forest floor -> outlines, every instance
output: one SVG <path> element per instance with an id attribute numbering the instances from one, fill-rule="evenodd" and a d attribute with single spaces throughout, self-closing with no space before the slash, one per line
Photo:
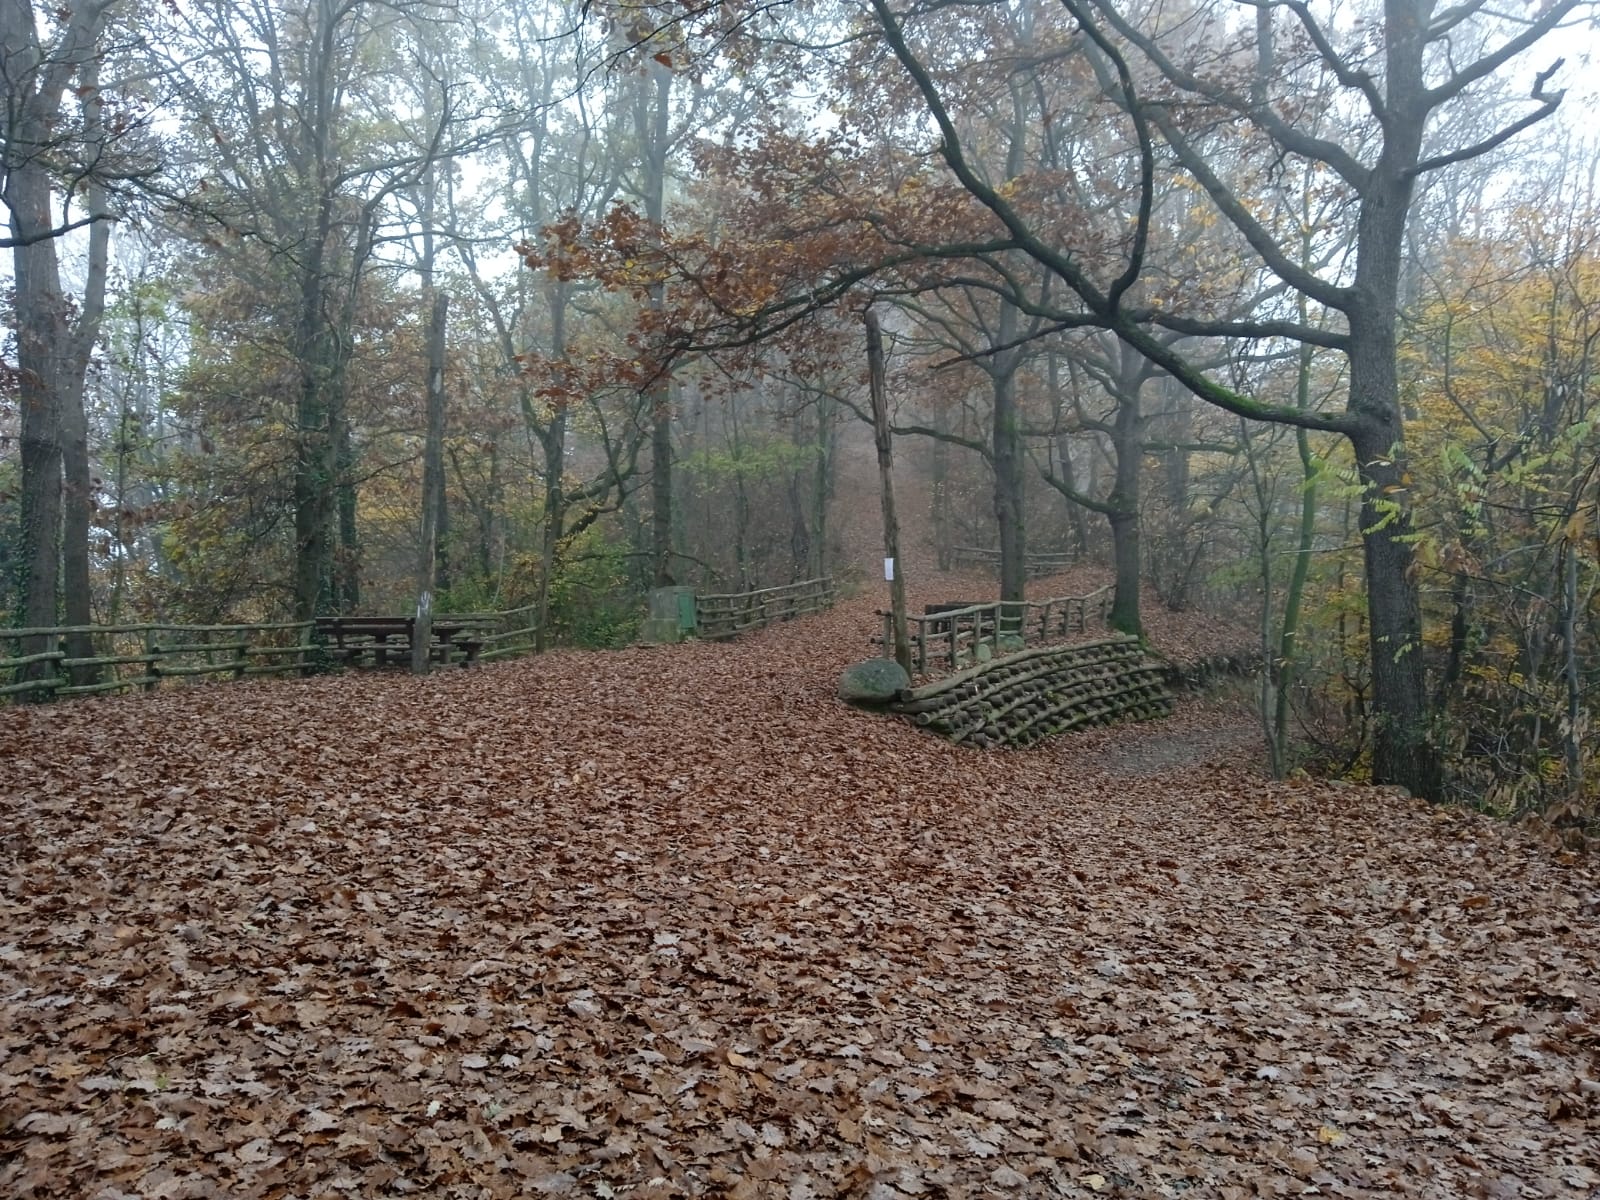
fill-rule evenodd
<path id="1" fill-rule="evenodd" d="M 1065 737 L 1023 752 L 960 751 L 892 718 L 850 711 L 833 698 L 838 669 L 870 652 L 871 600 L 725 644 L 554 654 L 420 679 L 378 673 L 194 688 L 0 713 L 0 1194 L 9 1197 L 675 1197 L 1244 1196 L 1595 1197 L 1600 1186 L 1600 873 L 1517 829 L 1378 789 L 1267 782 L 1248 713 L 1219 700 L 1186 700 L 1171 720 Z M 1157 645 L 1191 653 L 1227 632 L 1198 619 L 1156 624 Z"/>

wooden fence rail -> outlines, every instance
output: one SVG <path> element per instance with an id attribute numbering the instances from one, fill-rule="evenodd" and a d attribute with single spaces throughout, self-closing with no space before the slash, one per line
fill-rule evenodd
<path id="1" fill-rule="evenodd" d="M 167 678 L 282 674 L 306 671 L 316 650 L 309 637 L 313 623 L 273 622 L 249 624 L 211 625 L 159 623 L 35 628 L 0 628 L 0 655 L 13 648 L 16 653 L 0 658 L 0 678 L 13 680 L 0 686 L 0 697 L 29 696 L 46 699 L 136 689 L 151 690 Z M 90 634 L 97 654 L 71 658 L 65 648 L 66 634 Z"/>
<path id="2" fill-rule="evenodd" d="M 1059 552 L 1029 552 L 1024 555 L 1026 574 L 1030 577 L 1043 577 L 1064 571 L 1077 564 L 1078 556 L 1074 551 Z M 958 546 L 950 549 L 950 559 L 952 567 L 957 570 L 972 569 L 998 569 L 1001 557 L 999 549 Z"/>
<path id="3" fill-rule="evenodd" d="M 317 641 L 315 621 L 212 625 L 161 623 L 0 629 L 0 701 L 24 697 L 39 700 L 139 689 L 150 690 L 171 679 L 305 673 L 354 660 L 350 651 L 366 648 L 359 633 L 341 639 L 342 655 Z M 716 639 L 816 611 L 831 604 L 836 594 L 831 576 L 751 592 L 696 597 L 696 614 L 701 636 Z M 480 650 L 475 657 L 483 662 L 533 651 L 538 633 L 537 604 L 497 612 L 440 615 L 439 621 L 462 628 Z M 71 658 L 66 647 L 67 634 L 91 634 L 96 654 Z"/>
<path id="4" fill-rule="evenodd" d="M 999 657 L 1008 650 L 1088 631 L 1091 620 L 1103 624 L 1109 611 L 1113 590 L 1109 584 L 1085 595 L 1053 598 L 1041 601 L 995 602 L 958 606 L 934 605 L 923 615 L 908 614 L 913 673 L 926 675 L 939 668 L 954 670 L 981 655 L 980 646 L 986 646 L 991 657 Z M 891 613 L 879 611 L 884 630 L 872 640 L 880 646 L 892 645 Z"/>
<path id="5" fill-rule="evenodd" d="M 484 646 L 478 657 L 481 662 L 533 652 L 538 632 L 538 604 L 532 604 L 501 612 L 469 614 L 464 616 L 452 615 L 450 619 L 482 622 L 483 631 L 480 638 Z"/>
<path id="6" fill-rule="evenodd" d="M 695 596 L 695 617 L 698 637 L 715 640 L 732 637 L 745 631 L 821 610 L 831 605 L 835 597 L 833 577 L 819 577 L 791 584 L 742 593 L 703 595 Z"/>

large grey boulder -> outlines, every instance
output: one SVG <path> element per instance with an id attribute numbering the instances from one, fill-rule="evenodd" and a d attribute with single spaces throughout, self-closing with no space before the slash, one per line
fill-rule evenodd
<path id="1" fill-rule="evenodd" d="M 894 699 L 899 690 L 910 687 L 910 678 L 904 669 L 892 659 L 877 658 L 858 663 L 846 668 L 839 678 L 838 693 L 841 700 L 857 704 L 884 704 Z"/>

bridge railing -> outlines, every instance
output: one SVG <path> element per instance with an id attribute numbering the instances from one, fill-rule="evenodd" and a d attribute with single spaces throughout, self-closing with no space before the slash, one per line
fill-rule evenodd
<path id="1" fill-rule="evenodd" d="M 1057 597 L 1041 601 L 991 602 L 963 605 L 931 605 L 925 614 L 907 614 L 913 673 L 925 675 L 942 668 L 952 670 L 971 662 L 980 655 L 979 646 L 987 646 L 991 656 L 998 657 L 1023 645 L 1038 644 L 1088 631 L 1091 621 L 1103 625 L 1109 612 L 1114 589 L 1109 584 L 1084 595 Z M 893 644 L 892 615 L 881 610 L 882 632 L 872 640 L 885 648 Z"/>
<path id="2" fill-rule="evenodd" d="M 1076 565 L 1079 556 L 1074 552 L 1027 552 L 1024 556 L 1026 574 L 1030 577 L 1043 577 L 1059 573 Z M 975 569 L 997 570 L 1001 559 L 1001 553 L 998 549 L 958 546 L 950 549 L 951 566 L 956 570 Z"/>
<path id="3" fill-rule="evenodd" d="M 831 606 L 837 594 L 831 575 L 780 586 L 739 593 L 696 595 L 694 599 L 696 632 L 699 637 L 712 640 L 727 638 L 780 621 L 786 621 Z"/>

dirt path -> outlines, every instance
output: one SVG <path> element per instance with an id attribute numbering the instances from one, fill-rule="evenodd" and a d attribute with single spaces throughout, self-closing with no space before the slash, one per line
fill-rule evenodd
<path id="1" fill-rule="evenodd" d="M 865 653 L 871 604 L 863 601 L 729 645 L 555 655 L 419 680 L 394 675 L 234 685 L 0 713 L 0 917 L 0 1194 L 10 1197 L 757 1196 L 1592 1196 L 1600 1183 L 1600 1011 L 1596 983 L 1600 880 L 1512 831 L 1370 790 L 1271 786 L 1251 769 L 1248 739 L 1200 705 L 1134 735 L 1103 730 L 1021 753 L 962 753 L 901 723 L 848 711 L 832 698 L 837 669 Z"/>

